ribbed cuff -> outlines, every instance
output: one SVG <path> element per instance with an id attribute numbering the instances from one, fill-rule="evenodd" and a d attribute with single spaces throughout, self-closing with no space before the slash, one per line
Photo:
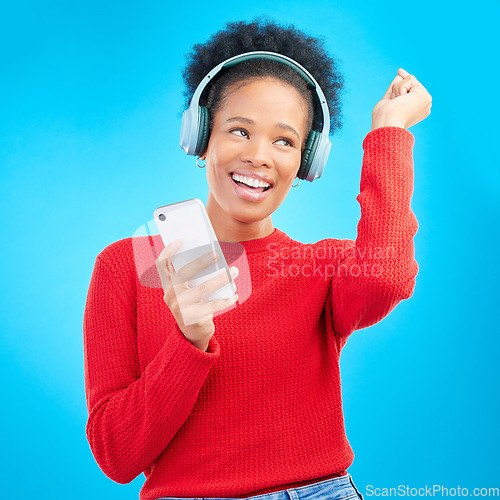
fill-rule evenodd
<path id="1" fill-rule="evenodd" d="M 399 127 L 386 126 L 388 127 L 381 127 L 369 132 L 363 141 L 363 150 L 368 151 L 375 148 L 378 149 L 382 146 L 390 150 L 394 150 L 394 153 L 406 155 L 411 154 L 415 139 L 413 135 L 409 130 Z"/>
<path id="2" fill-rule="evenodd" d="M 180 328 L 176 322 L 175 326 L 179 339 L 185 354 L 187 355 L 187 352 L 194 355 L 199 361 L 203 361 L 209 364 L 213 361 L 220 356 L 220 345 L 217 341 L 213 335 L 210 340 L 206 351 L 201 350 L 190 342 L 185 336 Z"/>

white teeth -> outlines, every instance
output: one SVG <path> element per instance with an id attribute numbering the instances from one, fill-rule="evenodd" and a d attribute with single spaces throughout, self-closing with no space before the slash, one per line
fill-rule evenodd
<path id="1" fill-rule="evenodd" d="M 264 187 L 264 188 L 269 186 L 271 185 L 267 183 L 256 179 L 233 173 L 232 176 L 233 179 L 246 184 L 250 186 L 257 187 Z"/>

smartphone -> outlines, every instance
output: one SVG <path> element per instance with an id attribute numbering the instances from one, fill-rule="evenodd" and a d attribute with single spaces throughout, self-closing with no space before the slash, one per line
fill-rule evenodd
<path id="1" fill-rule="evenodd" d="M 194 287 L 216 276 L 225 272 L 230 280 L 226 285 L 208 295 L 205 300 L 223 299 L 232 297 L 236 292 L 236 286 L 230 274 L 229 268 L 202 201 L 196 198 L 163 206 L 158 208 L 154 211 L 153 216 L 165 247 L 175 240 L 180 240 L 180 246 L 171 259 L 175 272 L 187 264 L 211 251 L 216 253 L 217 259 L 213 264 L 204 269 L 190 280 L 189 285 Z"/>

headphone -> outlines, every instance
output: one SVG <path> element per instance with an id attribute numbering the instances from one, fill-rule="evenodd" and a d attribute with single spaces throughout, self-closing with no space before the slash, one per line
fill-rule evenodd
<path id="1" fill-rule="evenodd" d="M 321 176 L 327 161 L 331 146 L 329 135 L 330 116 L 325 97 L 320 87 L 310 73 L 302 66 L 292 59 L 279 53 L 264 51 L 254 51 L 241 54 L 225 60 L 209 72 L 197 87 L 191 100 L 189 108 L 183 112 L 181 128 L 180 145 L 186 154 L 199 156 L 205 151 L 209 137 L 209 110 L 205 107 L 199 105 L 199 100 L 203 92 L 211 80 L 221 71 L 251 59 L 268 59 L 283 63 L 295 70 L 306 82 L 309 88 L 314 89 L 316 98 L 319 102 L 322 113 L 322 131 L 312 130 L 308 137 L 297 176 L 310 182 Z"/>

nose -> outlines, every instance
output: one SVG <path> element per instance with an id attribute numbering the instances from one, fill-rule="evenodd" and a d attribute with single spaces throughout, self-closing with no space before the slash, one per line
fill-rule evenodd
<path id="1" fill-rule="evenodd" d="M 272 166 L 272 158 L 271 145 L 264 139 L 256 138 L 254 137 L 247 141 L 241 152 L 240 159 L 244 162 L 248 162 L 257 167 L 265 166 L 268 167 Z"/>

